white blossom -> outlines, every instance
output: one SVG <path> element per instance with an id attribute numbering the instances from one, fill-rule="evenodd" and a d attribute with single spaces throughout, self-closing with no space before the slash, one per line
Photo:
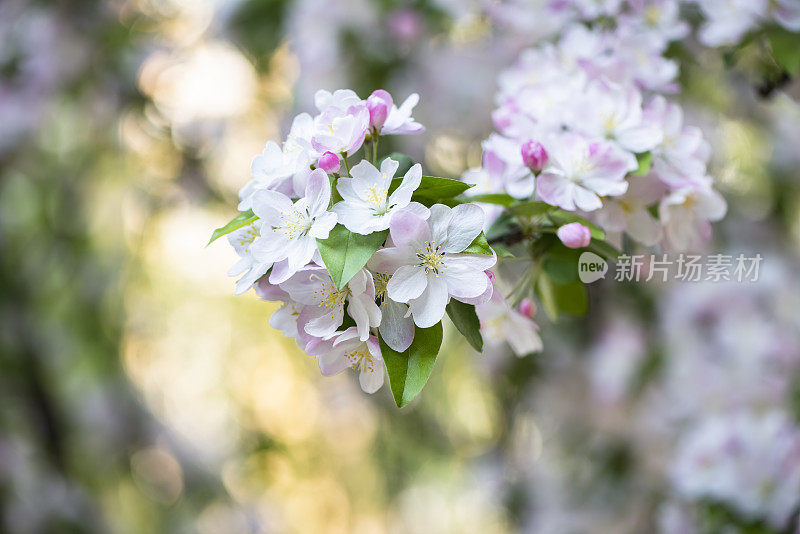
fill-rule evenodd
<path id="1" fill-rule="evenodd" d="M 344 199 L 333 206 L 333 211 L 338 214 L 339 222 L 352 232 L 365 235 L 388 228 L 392 216 L 400 210 L 409 206 L 413 192 L 420 184 L 422 173 L 420 164 L 415 164 L 408 170 L 399 186 L 393 192 L 389 193 L 391 183 L 399 163 L 387 157 L 382 161 L 380 171 L 364 159 L 350 170 L 351 178 L 341 177 L 337 183 L 337 190 Z M 415 210 L 424 210 L 424 206 L 416 204 Z"/>

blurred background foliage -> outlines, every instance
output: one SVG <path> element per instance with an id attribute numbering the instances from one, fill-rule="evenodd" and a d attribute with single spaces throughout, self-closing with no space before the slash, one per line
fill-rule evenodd
<path id="1" fill-rule="evenodd" d="M 493 25 L 480 2 L 368 0 L 65 0 L 60 2 L 4 0 L 0 4 L 0 531 L 17 533 L 150 532 L 225 534 L 260 532 L 653 532 L 666 514 L 668 448 L 679 432 L 657 399 L 671 399 L 670 359 L 721 357 L 744 345 L 757 361 L 760 344 L 776 325 L 787 339 L 781 349 L 781 376 L 791 378 L 778 397 L 760 406 L 800 406 L 795 377 L 800 370 L 796 253 L 800 237 L 800 117 L 797 81 L 785 80 L 767 96 L 758 93 L 765 77 L 743 49 L 728 57 L 692 46 L 673 52 L 683 59 L 684 102 L 715 145 L 715 172 L 732 206 L 715 248 L 762 252 L 775 267 L 762 287 L 682 287 L 603 284 L 593 288 L 590 316 L 542 326 L 546 352 L 517 359 L 502 345 L 477 356 L 452 331 L 424 395 L 407 409 L 397 411 L 386 388 L 371 397 L 362 394 L 352 375 L 321 378 L 314 362 L 266 323 L 274 305 L 232 294 L 232 281 L 223 276 L 234 256 L 223 244 L 203 249 L 210 230 L 230 218 L 233 199 L 266 140 L 279 138 L 293 112 L 310 109 L 315 89 L 353 88 L 363 95 L 385 87 L 399 98 L 418 91 L 422 99 L 414 115 L 429 128 L 426 134 L 389 147 L 411 153 L 436 175 L 457 176 L 480 161 L 480 141 L 490 130 L 496 76 L 534 36 Z M 709 532 L 782 532 L 714 502 L 698 507 Z M 724 373 L 698 367 L 686 394 L 693 399 Z"/>

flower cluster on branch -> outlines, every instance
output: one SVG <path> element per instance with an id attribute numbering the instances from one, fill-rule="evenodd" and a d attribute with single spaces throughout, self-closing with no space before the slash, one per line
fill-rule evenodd
<path id="1" fill-rule="evenodd" d="M 269 141 L 262 153 L 254 158 L 251 169 L 253 179 L 240 190 L 239 216 L 215 233 L 212 239 L 226 234 L 240 258 L 228 274 L 240 277 L 235 287 L 238 294 L 253 288 L 262 299 L 284 302 L 269 323 L 297 341 L 307 354 L 317 356 L 322 374 L 336 374 L 349 367 L 359 371 L 362 389 L 372 394 L 382 386 L 387 365 L 398 404 L 407 403 L 421 388 L 428 375 L 408 366 L 411 354 L 420 359 L 414 365 L 429 371 L 442 341 L 442 319 L 447 312 L 477 349 L 481 349 L 475 305 L 490 301 L 494 290 L 489 270 L 497 261 L 482 232 L 485 220 L 482 208 L 457 197 L 470 186 L 457 180 L 422 175 L 422 168 L 400 153 L 379 158 L 380 137 L 421 133 L 425 129 L 411 117 L 418 98 L 415 93 L 398 108 L 389 93 L 378 89 L 364 101 L 349 89 L 332 92 L 320 91 L 314 97 L 318 115 L 298 114 L 283 145 Z M 363 148 L 363 160 L 354 161 Z"/>
<path id="2" fill-rule="evenodd" d="M 379 89 L 364 100 L 348 89 L 315 94 L 316 115 L 298 114 L 283 144 L 270 142 L 252 162 L 252 179 L 240 192 L 239 216 L 213 235 L 226 235 L 241 258 L 229 273 L 238 276 L 237 294 L 254 287 L 261 298 L 285 303 L 270 321 L 319 361 L 323 374 L 335 374 L 350 366 L 360 372 L 363 390 L 373 392 L 382 386 L 386 369 L 397 405 L 407 404 L 423 388 L 440 347 L 445 313 L 476 351 L 485 343 L 507 341 L 519 356 L 542 349 L 534 320 L 537 301 L 551 318 L 587 312 L 587 291 L 577 272 L 578 256 L 588 251 L 611 260 L 623 249 L 654 247 L 661 251 L 699 250 L 710 240 L 711 224 L 726 215 L 726 205 L 707 170 L 711 150 L 700 129 L 688 123 L 673 96 L 679 90 L 677 61 L 668 52 L 671 43 L 688 35 L 689 25 L 679 17 L 678 3 L 671 0 L 547 3 L 547 9 L 564 17 L 556 37 L 522 52 L 516 64 L 500 75 L 493 121 L 496 130 L 483 143 L 482 166 L 469 170 L 458 180 L 424 175 L 420 164 L 401 154 L 379 155 L 381 137 L 421 133 L 425 129 L 411 117 L 419 96 L 413 94 L 398 107 L 389 93 Z M 495 18 L 513 12 L 514 2 L 492 8 Z"/>

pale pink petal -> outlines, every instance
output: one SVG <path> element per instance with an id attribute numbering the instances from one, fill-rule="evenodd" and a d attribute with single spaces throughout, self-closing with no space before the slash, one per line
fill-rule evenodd
<path id="1" fill-rule="evenodd" d="M 414 326 L 413 321 L 410 317 L 406 317 L 408 309 L 408 305 L 386 299 L 381 306 L 382 316 L 382 320 L 379 329 L 382 338 L 389 347 L 398 352 L 403 352 L 410 346 L 414 338 Z"/>
<path id="2" fill-rule="evenodd" d="M 409 304 L 415 324 L 421 328 L 428 328 L 435 325 L 443 318 L 447 304 L 449 300 L 448 289 L 445 279 L 430 273 L 428 277 L 426 290 L 417 298 L 410 301 Z"/>
<path id="3" fill-rule="evenodd" d="M 468 204 L 460 204 L 453 208 L 451 212 L 450 224 L 447 230 L 446 250 L 450 253 L 455 253 L 460 252 L 469 246 L 475 238 L 479 235 L 483 228 L 485 216 L 483 210 L 476 204 L 470 203 Z"/>
<path id="4" fill-rule="evenodd" d="M 392 216 L 390 227 L 390 233 L 393 241 L 396 246 L 410 246 L 430 240 L 431 233 L 427 222 L 415 214 L 409 211 L 401 211 Z"/>
<path id="5" fill-rule="evenodd" d="M 414 265 L 405 265 L 398 268 L 387 284 L 387 295 L 393 300 L 399 302 L 407 302 L 420 296 L 425 291 L 428 281 L 424 271 L 421 267 Z"/>

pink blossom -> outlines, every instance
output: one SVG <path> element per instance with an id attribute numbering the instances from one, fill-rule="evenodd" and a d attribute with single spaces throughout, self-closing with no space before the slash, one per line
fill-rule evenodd
<path id="1" fill-rule="evenodd" d="M 331 152 L 327 150 L 320 158 L 318 162 L 318 167 L 323 170 L 328 174 L 335 173 L 339 171 L 341 166 L 340 160 L 338 155 Z"/>
<path id="2" fill-rule="evenodd" d="M 524 163 L 529 169 L 535 173 L 539 172 L 548 164 L 548 155 L 546 150 L 542 144 L 532 140 L 528 140 L 521 146 L 521 155 Z"/>
<path id="3" fill-rule="evenodd" d="M 577 209 L 585 211 L 594 211 L 602 206 L 601 196 L 618 196 L 624 194 L 628 186 L 624 176 L 639 167 L 635 157 L 611 143 L 600 141 L 589 141 L 582 136 L 574 134 L 563 134 L 553 138 L 549 144 L 550 165 L 537 179 L 537 191 L 543 200 L 562 209 L 573 211 Z"/>
<path id="4" fill-rule="evenodd" d="M 521 301 L 519 308 L 520 313 L 526 317 L 531 318 L 535 315 L 536 310 L 535 305 L 531 299 L 526 298 Z"/>
<path id="5" fill-rule="evenodd" d="M 386 121 L 393 104 L 393 100 L 390 94 L 384 90 L 380 89 L 373 92 L 366 101 L 366 105 L 369 112 L 370 122 L 370 128 L 375 131 L 380 131 Z"/>
<path id="6" fill-rule="evenodd" d="M 582 224 L 577 222 L 572 222 L 561 227 L 557 230 L 557 234 L 562 243 L 569 248 L 581 248 L 589 245 L 591 238 L 591 233 L 589 228 Z"/>

